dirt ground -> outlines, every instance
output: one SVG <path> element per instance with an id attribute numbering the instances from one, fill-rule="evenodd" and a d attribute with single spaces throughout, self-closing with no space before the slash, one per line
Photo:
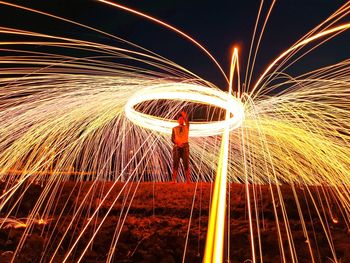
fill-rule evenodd
<path id="1" fill-rule="evenodd" d="M 185 251 L 185 262 L 201 262 L 203 258 L 211 196 L 213 185 L 209 183 L 139 183 L 116 183 L 109 194 L 107 194 L 113 183 L 100 183 L 91 188 L 94 192 L 88 192 L 93 182 L 66 182 L 55 186 L 58 192 L 52 192 L 53 206 L 49 208 L 49 222 L 45 225 L 37 223 L 30 229 L 3 226 L 0 230 L 0 262 L 9 262 L 24 233 L 26 239 L 16 257 L 14 262 L 38 262 L 42 258 L 44 262 L 48 262 L 57 248 L 57 252 L 53 262 L 61 262 L 85 226 L 86 230 L 67 262 L 76 262 L 99 224 L 106 217 L 93 242 L 88 248 L 82 262 L 105 262 L 113 240 L 121 229 L 111 262 L 182 262 Z M 283 262 L 279 239 L 282 239 L 285 262 L 292 262 L 292 257 L 296 257 L 299 262 L 316 262 L 333 262 L 334 258 L 327 236 L 333 245 L 337 260 L 350 263 L 350 232 L 342 213 L 341 204 L 334 201 L 332 197 L 333 190 L 317 187 L 305 188 L 295 187 L 295 193 L 300 204 L 299 211 L 291 186 L 286 185 L 280 186 L 280 193 L 276 187 L 262 186 L 249 186 L 252 210 L 254 243 L 257 260 L 262 256 L 263 262 Z M 252 256 L 246 186 L 238 184 L 230 184 L 228 199 L 229 203 L 227 231 L 229 235 L 225 242 L 229 252 L 225 252 L 231 262 L 251 262 Z M 30 185 L 24 195 L 20 197 L 21 189 L 0 212 L 2 219 L 17 200 L 21 200 L 11 214 L 17 218 L 25 218 L 32 211 L 41 192 L 48 188 L 37 185 Z M 71 221 L 73 226 L 66 234 L 64 240 L 60 242 Z M 91 216 L 98 206 L 100 208 L 95 217 Z M 305 237 L 303 229 L 308 232 L 309 240 Z M 46 198 L 43 203 L 50 204 L 50 199 Z M 290 247 L 295 247 L 295 254 L 291 253 Z M 4 188 L 4 184 L 0 184 L 0 192 Z M 79 218 L 74 218 L 73 214 L 78 214 Z M 287 233 L 293 238 L 288 240 Z M 273 207 L 272 193 L 275 200 Z M 189 232 L 186 246 L 187 231 Z M 289 218 L 287 223 L 283 218 Z M 314 204 L 320 209 L 317 211 Z M 299 219 L 302 213 L 303 220 Z M 283 197 L 281 202 L 279 195 Z M 309 251 L 311 247 L 312 256 Z"/>

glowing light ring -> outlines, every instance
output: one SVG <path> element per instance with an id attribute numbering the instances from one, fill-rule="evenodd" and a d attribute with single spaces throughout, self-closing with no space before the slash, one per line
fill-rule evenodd
<path id="1" fill-rule="evenodd" d="M 230 131 L 231 130 L 238 128 L 241 124 L 244 118 L 244 108 L 242 103 L 234 97 L 220 90 L 192 84 L 176 83 L 170 83 L 172 84 L 164 85 L 152 86 L 141 90 L 137 92 L 130 98 L 125 107 L 125 113 L 127 118 L 135 124 L 144 128 L 167 134 L 171 134 L 172 128 L 177 125 L 177 121 L 164 119 L 136 111 L 134 108 L 137 104 L 148 101 L 163 99 L 168 100 L 178 100 L 197 103 L 214 106 L 227 110 L 232 114 L 232 117 L 228 120 L 208 122 L 192 122 L 190 128 L 190 137 L 199 137 L 217 135 L 222 133 L 225 127 L 229 126 Z"/>

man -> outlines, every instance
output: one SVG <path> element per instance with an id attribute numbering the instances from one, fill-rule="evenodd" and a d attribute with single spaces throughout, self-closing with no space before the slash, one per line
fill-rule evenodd
<path id="1" fill-rule="evenodd" d="M 176 182 L 180 160 L 181 158 L 183 161 L 183 165 L 184 165 L 186 180 L 188 184 L 190 182 L 190 178 L 189 155 L 189 145 L 188 141 L 189 133 L 189 122 L 187 113 L 185 111 L 181 111 L 178 121 L 179 125 L 172 129 L 172 142 L 174 143 L 173 152 L 173 182 Z"/>

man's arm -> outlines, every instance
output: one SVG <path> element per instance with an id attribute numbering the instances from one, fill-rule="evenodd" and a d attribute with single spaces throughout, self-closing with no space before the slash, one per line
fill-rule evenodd
<path id="1" fill-rule="evenodd" d="M 182 115 L 184 119 L 185 125 L 189 128 L 190 125 L 188 116 L 186 112 L 184 111 L 182 111 L 181 114 Z"/>

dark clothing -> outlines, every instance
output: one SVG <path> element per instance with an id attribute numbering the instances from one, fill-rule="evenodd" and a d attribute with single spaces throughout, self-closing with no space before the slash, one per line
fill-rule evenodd
<path id="1" fill-rule="evenodd" d="M 189 169 L 189 144 L 187 143 L 180 147 L 175 145 L 173 148 L 173 168 L 178 171 L 180 160 L 181 158 L 183 161 L 184 169 L 187 170 Z"/>

